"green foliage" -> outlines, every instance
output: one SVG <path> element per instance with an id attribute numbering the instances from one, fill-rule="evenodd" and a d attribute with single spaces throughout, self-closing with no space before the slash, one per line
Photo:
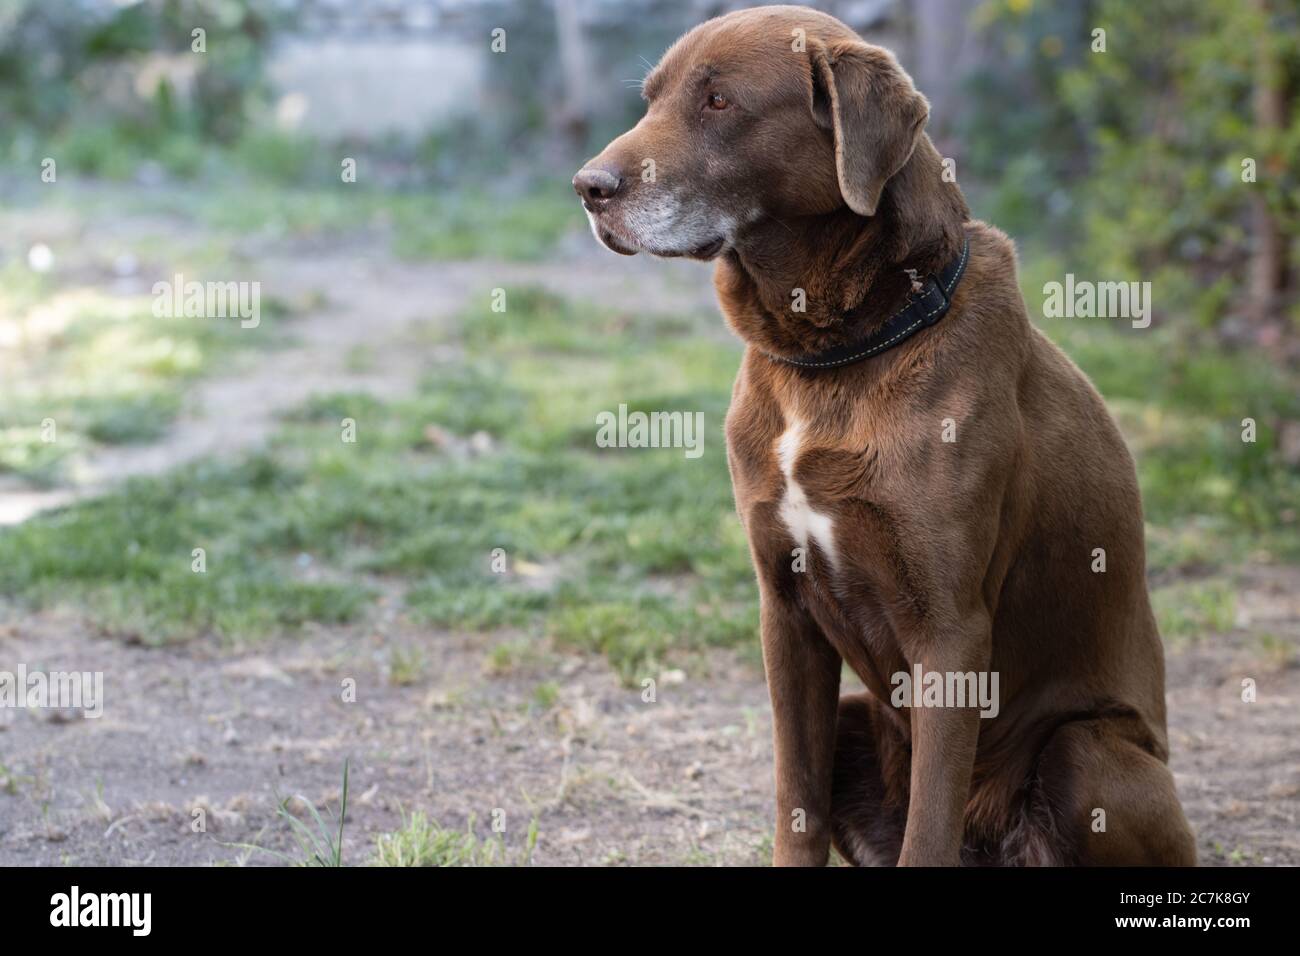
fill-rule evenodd
<path id="1" fill-rule="evenodd" d="M 85 432 L 92 440 L 106 444 L 147 444 L 160 438 L 180 410 L 180 395 L 173 392 L 120 396 L 117 401 L 103 404 L 87 411 Z"/>
<path id="2" fill-rule="evenodd" d="M 233 149 L 232 158 L 256 178 L 276 185 L 299 184 L 310 178 L 316 181 L 338 180 L 339 168 L 333 154 L 308 137 L 288 134 L 273 130 L 259 129 L 249 131 L 238 140 Z"/>
<path id="3" fill-rule="evenodd" d="M 1101 3 L 1098 22 L 1108 27 L 1112 54 L 1094 56 L 1060 78 L 1060 93 L 1090 137 L 1095 159 L 1085 195 L 1090 255 L 1104 268 L 1119 273 L 1185 272 L 1209 267 L 1213 276 L 1241 261 L 1246 242 L 1241 224 L 1252 194 L 1260 194 L 1293 236 L 1300 234 L 1296 200 L 1300 182 L 1288 159 L 1300 152 L 1300 103 L 1281 134 L 1270 134 L 1254 125 L 1251 106 L 1257 60 L 1268 53 L 1296 73 L 1300 67 L 1300 38 L 1293 18 L 1290 31 L 1264 20 L 1250 4 L 1221 0 L 1190 5 L 1172 1 L 1137 4 L 1108 1 Z M 1241 161 L 1249 156 L 1259 164 L 1257 183 L 1243 183 Z"/>
<path id="4" fill-rule="evenodd" d="M 1062 237 L 1073 210 L 1071 192 L 1065 185 L 1084 170 L 1084 133 L 1076 126 L 1068 109 L 1052 91 L 1061 70 L 1087 56 L 1088 14 L 1085 4 L 1042 5 L 1022 0 L 993 0 L 978 7 L 973 27 L 982 30 L 982 40 L 989 45 L 990 53 L 975 69 L 965 85 L 972 106 L 956 119 L 957 134 L 963 147 L 965 168 L 971 174 L 973 203 L 980 214 L 1017 236 Z"/>
<path id="5" fill-rule="evenodd" d="M 1018 234 L 1054 238 L 1099 276 L 1151 279 L 1162 312 L 1210 324 L 1227 314 L 1244 285 L 1252 201 L 1260 198 L 1291 241 L 1292 269 L 1300 264 L 1295 251 L 1300 228 L 1300 177 L 1291 158 L 1300 153 L 1300 98 L 1291 95 L 1281 131 L 1264 130 L 1255 121 L 1251 100 L 1261 82 L 1294 89 L 1300 73 L 1300 25 L 1294 5 L 1275 3 L 1271 21 L 1256 6 L 1236 0 L 1149 0 L 1101 0 L 1085 5 L 1036 3 L 1031 0 L 994 0 L 981 8 L 986 40 L 1001 54 L 974 78 L 975 105 L 962 129 L 973 173 L 995 184 L 983 197 L 985 214 Z M 1257 164 L 1257 182 L 1243 182 L 1243 159 Z M 1105 29 L 1106 52 L 1092 51 L 1094 29 Z M 1277 74 L 1265 77 L 1258 66 L 1263 59 L 1277 63 Z"/>
<path id="6" fill-rule="evenodd" d="M 49 3 L 44 0 L 8 0 L 0 9 L 0 115 L 7 119 L 0 127 L 0 146 L 29 131 L 69 146 L 73 163 L 96 172 L 98 164 L 123 162 L 126 155 L 145 157 L 169 135 L 184 132 L 228 142 L 240 134 L 254 105 L 266 99 L 261 68 L 272 30 L 288 23 L 283 9 L 239 0 L 149 0 L 128 4 Z M 184 96 L 163 62 L 166 57 L 191 54 L 195 25 L 204 25 L 210 49 L 219 50 L 186 62 L 197 70 L 186 82 Z M 126 69 L 157 78 L 156 82 L 121 82 Z M 95 151 L 93 137 L 112 150 Z M 107 81 L 116 70 L 118 82 Z M 159 69 L 141 71 L 146 64 Z"/>

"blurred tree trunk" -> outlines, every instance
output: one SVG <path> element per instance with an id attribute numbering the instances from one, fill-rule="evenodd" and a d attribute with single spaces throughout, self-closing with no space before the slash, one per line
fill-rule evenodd
<path id="1" fill-rule="evenodd" d="M 1252 246 L 1250 266 L 1250 302 L 1249 319 L 1255 340 L 1275 340 L 1280 330 L 1279 323 L 1283 293 L 1287 284 L 1287 240 L 1277 219 L 1260 189 L 1256 188 L 1252 193 Z M 1253 97 L 1253 115 L 1256 128 L 1267 140 L 1284 127 L 1287 115 L 1286 79 L 1271 32 L 1266 29 L 1257 40 Z M 1256 175 L 1263 176 L 1273 174 L 1277 165 L 1272 156 L 1260 156 Z M 1253 0 L 1262 22 L 1271 24 L 1270 0 Z"/>
<path id="2" fill-rule="evenodd" d="M 982 38 L 971 26 L 972 17 L 981 0 L 916 0 L 911 7 L 907 25 L 911 50 L 911 63 L 907 64 L 919 89 L 926 95 L 931 104 L 931 117 L 928 131 L 942 153 L 948 155 L 959 146 L 951 138 L 957 115 L 963 107 L 962 84 L 964 79 L 986 55 Z"/>
<path id="3" fill-rule="evenodd" d="M 578 7 L 579 0 L 553 0 L 559 55 L 563 86 L 563 102 L 558 117 L 560 137 L 565 149 L 575 156 L 583 156 L 586 148 L 590 121 L 588 92 L 593 81 L 591 76 L 585 39 L 582 30 Z"/>

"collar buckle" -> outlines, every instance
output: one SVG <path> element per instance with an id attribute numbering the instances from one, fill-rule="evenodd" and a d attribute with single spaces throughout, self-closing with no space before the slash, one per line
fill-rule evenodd
<path id="1" fill-rule="evenodd" d="M 951 303 L 950 297 L 946 295 L 939 280 L 933 276 L 927 278 L 925 292 L 916 300 L 923 309 L 922 319 L 925 326 L 929 326 L 938 322 L 947 311 Z"/>

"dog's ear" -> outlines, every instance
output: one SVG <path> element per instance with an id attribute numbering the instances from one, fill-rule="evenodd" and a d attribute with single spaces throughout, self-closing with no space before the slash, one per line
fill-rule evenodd
<path id="1" fill-rule="evenodd" d="M 837 178 L 846 205 L 862 216 L 874 215 L 886 182 L 905 165 L 916 147 L 929 114 L 929 104 L 889 51 L 859 41 L 843 40 L 826 43 L 810 39 L 808 46 L 811 59 L 814 120 L 833 132 Z"/>

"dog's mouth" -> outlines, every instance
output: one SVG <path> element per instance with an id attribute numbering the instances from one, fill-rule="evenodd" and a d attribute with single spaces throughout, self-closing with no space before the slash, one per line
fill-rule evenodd
<path id="1" fill-rule="evenodd" d="M 665 257 L 683 257 L 706 261 L 712 260 L 722 252 L 726 242 L 726 237 L 720 236 L 710 241 L 683 252 L 668 252 L 659 254 Z"/>
<path id="2" fill-rule="evenodd" d="M 603 220 L 588 204 L 584 203 L 593 231 L 600 242 L 609 249 L 621 255 L 632 256 L 643 251 L 660 258 L 688 258 L 706 262 L 717 257 L 725 248 L 727 241 L 726 236 L 720 235 L 706 242 L 683 249 L 663 249 L 641 243 L 621 234 L 613 224 Z"/>
<path id="3" fill-rule="evenodd" d="M 598 225 L 597 230 L 599 240 L 609 249 L 619 254 L 627 256 L 633 256 L 637 254 L 638 250 L 628 245 L 616 238 L 612 232 L 606 228 Z"/>
<path id="4" fill-rule="evenodd" d="M 709 261 L 717 257 L 722 251 L 726 243 L 726 238 L 721 236 L 699 245 L 683 250 L 638 249 L 603 226 L 597 226 L 598 237 L 607 248 L 622 255 L 632 256 L 643 250 L 659 258 L 687 258 L 703 261 Z"/>

